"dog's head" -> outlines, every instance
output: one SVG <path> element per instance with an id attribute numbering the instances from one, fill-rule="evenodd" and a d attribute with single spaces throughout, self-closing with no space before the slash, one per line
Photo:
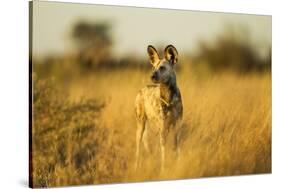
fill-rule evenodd
<path id="1" fill-rule="evenodd" d="M 176 80 L 176 77 L 174 69 L 174 65 L 177 63 L 178 59 L 178 53 L 176 49 L 173 45 L 169 45 L 165 48 L 164 53 L 165 58 L 160 58 L 158 54 L 156 49 L 153 46 L 149 45 L 147 49 L 150 61 L 153 67 L 153 71 L 151 77 L 152 83 L 168 84 Z"/>

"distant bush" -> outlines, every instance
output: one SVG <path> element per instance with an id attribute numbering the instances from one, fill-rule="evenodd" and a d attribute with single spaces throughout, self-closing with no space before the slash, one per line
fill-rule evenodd
<path id="1" fill-rule="evenodd" d="M 71 38 L 75 44 L 78 54 L 78 61 L 84 68 L 89 69 L 96 65 L 105 64 L 110 63 L 112 54 L 111 50 L 112 44 L 112 37 L 110 33 L 111 25 L 105 22 L 97 23 L 89 23 L 91 22 L 80 21 L 75 24 L 72 29 Z"/>
<path id="2" fill-rule="evenodd" d="M 202 64 L 208 67 L 210 70 L 214 71 L 227 70 L 225 69 L 232 70 L 241 72 L 260 71 L 270 71 L 271 67 L 271 49 L 269 49 L 267 55 L 262 57 L 257 51 L 256 47 L 252 44 L 248 38 L 248 33 L 241 33 L 237 32 L 231 28 L 225 28 L 229 30 L 225 30 L 217 36 L 216 40 L 212 43 L 204 41 L 199 42 L 199 51 L 198 55 L 194 59 L 195 64 Z M 239 31 L 246 31 L 242 28 L 239 28 Z"/>

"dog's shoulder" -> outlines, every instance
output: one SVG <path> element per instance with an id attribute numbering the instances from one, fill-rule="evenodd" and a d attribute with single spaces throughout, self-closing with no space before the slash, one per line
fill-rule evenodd
<path id="1" fill-rule="evenodd" d="M 154 84 L 150 84 L 145 87 L 143 88 L 150 88 L 148 89 L 154 88 L 158 88 L 160 86 L 155 84 Z"/>
<path id="2" fill-rule="evenodd" d="M 160 88 L 159 85 L 153 84 L 149 84 L 151 85 L 148 85 L 141 89 L 142 96 L 149 97 L 155 96 L 153 97 L 159 96 L 160 92 Z"/>
<path id="3" fill-rule="evenodd" d="M 151 84 L 149 85 L 148 85 L 144 87 L 140 90 L 139 91 L 136 97 L 136 102 L 144 101 L 144 99 L 152 99 L 158 97 L 160 93 L 159 85 Z"/>

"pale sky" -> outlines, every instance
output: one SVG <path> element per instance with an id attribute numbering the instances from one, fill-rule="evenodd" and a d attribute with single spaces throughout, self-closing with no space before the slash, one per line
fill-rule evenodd
<path id="1" fill-rule="evenodd" d="M 225 25 L 229 23 L 233 24 L 237 26 L 243 25 L 247 27 L 249 34 L 248 38 L 253 42 L 259 51 L 265 51 L 271 44 L 271 16 L 266 16 L 239 14 L 220 13 L 192 11 L 143 8 L 112 6 L 94 5 L 84 4 L 35 1 L 33 9 L 33 47 L 35 55 L 42 55 L 66 53 L 71 50 L 71 45 L 70 34 L 71 28 L 78 20 L 86 20 L 90 22 L 102 22 L 104 21 L 112 23 L 112 35 L 114 43 L 113 50 L 116 55 L 134 54 L 139 55 L 145 55 L 147 45 L 151 44 L 156 46 L 172 44 L 177 47 L 179 52 L 193 52 L 196 48 L 198 44 L 198 40 L 203 39 L 211 41 L 215 39 L 216 35 L 221 32 Z"/>

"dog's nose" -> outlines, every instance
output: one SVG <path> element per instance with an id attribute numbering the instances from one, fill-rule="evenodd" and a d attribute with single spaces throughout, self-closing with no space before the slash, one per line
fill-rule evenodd
<path id="1" fill-rule="evenodd" d="M 151 75 L 151 79 L 153 80 L 156 79 L 156 74 L 155 73 Z"/>

